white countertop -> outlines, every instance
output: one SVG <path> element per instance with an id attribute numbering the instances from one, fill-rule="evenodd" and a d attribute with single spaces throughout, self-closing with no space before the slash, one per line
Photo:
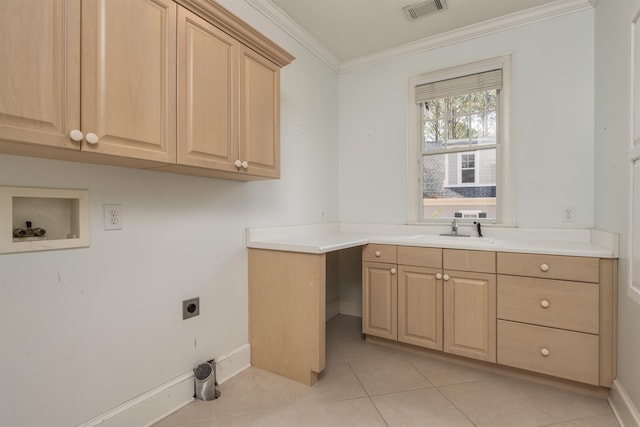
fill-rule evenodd
<path id="1" fill-rule="evenodd" d="M 320 254 L 365 245 L 369 243 L 493 251 L 594 257 L 601 258 L 616 258 L 618 251 L 618 235 L 597 230 L 575 229 L 485 229 L 483 234 L 487 237 L 458 237 L 440 236 L 439 233 L 449 231 L 444 228 L 422 226 L 341 224 L 325 224 L 247 229 L 247 247 L 254 248 Z M 470 229 L 462 229 L 459 234 L 471 234 Z"/>

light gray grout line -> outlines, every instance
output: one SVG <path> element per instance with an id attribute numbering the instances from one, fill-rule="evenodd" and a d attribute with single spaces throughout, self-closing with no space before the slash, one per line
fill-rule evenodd
<path id="1" fill-rule="evenodd" d="M 443 394 L 440 388 L 461 384 L 469 384 L 477 382 L 486 381 L 486 379 L 478 379 L 476 380 L 463 381 L 458 383 L 452 384 L 446 384 L 438 386 L 433 385 L 436 390 L 447 400 L 473 424 L 476 425 L 454 402 L 447 398 L 447 396 Z M 553 416 L 534 404 L 534 407 L 542 412 L 546 415 L 553 419 Z M 411 364 L 420 374 L 422 374 L 413 364 L 409 357 L 407 357 L 407 362 Z M 515 390 L 519 394 L 528 401 L 530 400 L 523 394 Z M 494 378 L 489 379 L 494 381 Z M 423 375 L 425 378 L 427 376 Z M 427 378 L 428 382 L 430 380 Z"/>
<path id="2" fill-rule="evenodd" d="M 419 370 L 412 362 L 409 357 L 404 357 L 405 361 L 421 376 L 430 384 L 431 384 L 432 388 L 436 388 L 436 385 L 430 381 L 428 377 Z"/>
<path id="3" fill-rule="evenodd" d="M 347 364 L 352 373 L 362 388 L 362 390 L 366 393 L 366 397 L 370 402 L 373 406 L 386 426 L 389 427 L 389 425 L 384 417 L 376 405 L 371 396 L 360 380 L 360 379 L 353 369 L 350 362 L 347 362 Z"/>
<path id="4" fill-rule="evenodd" d="M 555 417 L 550 413 L 545 410 L 539 405 L 536 403 L 535 399 L 531 399 L 523 393 L 518 390 L 513 390 L 513 392 L 517 393 L 524 401 L 532 405 L 533 407 L 541 412 L 546 415 L 553 420 L 556 421 Z M 570 420 L 568 421 L 572 421 L 574 420 Z"/>
<path id="5" fill-rule="evenodd" d="M 389 425 L 387 421 L 384 417 L 375 403 L 371 397 L 369 397 L 369 399 L 372 404 L 383 421 L 386 426 L 389 427 Z"/>
<path id="6" fill-rule="evenodd" d="M 440 387 L 435 387 L 435 389 L 443 398 L 451 403 L 455 409 L 459 411 L 470 423 L 477 427 L 478 425 L 463 411 L 452 401 L 445 395 L 443 394 L 439 388 Z"/>
<path id="7" fill-rule="evenodd" d="M 349 368 L 358 382 L 362 388 L 366 395 L 366 397 L 371 397 L 365 386 L 362 383 L 360 379 L 356 373 L 351 365 L 351 362 L 347 362 L 347 364 Z"/>

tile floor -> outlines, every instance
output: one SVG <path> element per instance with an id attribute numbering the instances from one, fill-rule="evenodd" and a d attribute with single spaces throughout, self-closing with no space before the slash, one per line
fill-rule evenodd
<path id="1" fill-rule="evenodd" d="M 456 426 L 558 426 L 610 427 L 619 426 L 606 399 L 517 379 L 427 356 L 367 343 L 361 338 L 361 318 L 340 315 L 327 322 L 327 368 L 316 385 L 309 387 L 256 368 L 251 368 L 221 385 L 221 398 L 206 402 L 197 400 L 159 422 L 153 427 L 271 426 L 277 427 L 300 426 L 431 426 L 435 427 Z"/>

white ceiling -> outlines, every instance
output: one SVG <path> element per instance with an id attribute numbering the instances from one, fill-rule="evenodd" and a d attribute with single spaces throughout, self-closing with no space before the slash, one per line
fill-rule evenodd
<path id="1" fill-rule="evenodd" d="M 342 63 L 420 40 L 448 34 L 464 28 L 469 28 L 481 23 L 487 24 L 501 19 L 529 14 L 539 20 L 545 9 L 572 11 L 579 5 L 590 4 L 585 0 L 446 0 L 447 9 L 409 21 L 402 8 L 422 0 L 267 0 L 307 32 Z M 253 0 L 259 2 L 264 4 L 264 0 Z"/>

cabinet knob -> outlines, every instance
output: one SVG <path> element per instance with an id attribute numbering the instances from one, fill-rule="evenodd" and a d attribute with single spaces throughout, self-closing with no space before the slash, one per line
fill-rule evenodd
<path id="1" fill-rule="evenodd" d="M 549 269 L 549 265 L 545 264 L 543 264 L 540 266 L 540 270 L 544 272 L 547 272 Z"/>
<path id="2" fill-rule="evenodd" d="M 85 138 L 87 142 L 88 143 L 93 145 L 98 143 L 99 138 L 98 137 L 95 133 L 87 133 Z"/>
<path id="3" fill-rule="evenodd" d="M 445 275 L 443 277 L 445 281 L 448 281 L 450 278 L 451 277 L 447 274 L 443 274 Z"/>
<path id="4" fill-rule="evenodd" d="M 72 140 L 78 142 L 82 141 L 82 140 L 84 137 L 83 133 L 79 130 L 78 129 L 74 129 L 72 130 L 71 130 L 69 135 Z"/>
<path id="5" fill-rule="evenodd" d="M 380 257 L 381 256 L 381 252 L 379 251 L 375 251 L 375 255 L 376 257 Z"/>
<path id="6" fill-rule="evenodd" d="M 548 300 L 544 299 L 540 301 L 540 306 L 545 309 L 549 307 L 550 306 L 550 302 Z"/>
<path id="7" fill-rule="evenodd" d="M 435 276 L 437 280 L 438 280 L 442 279 L 442 275 L 441 273 L 437 273 L 436 276 Z"/>
<path id="8" fill-rule="evenodd" d="M 242 162 L 240 160 L 236 160 L 234 163 L 234 165 L 238 168 L 242 167 Z"/>
<path id="9" fill-rule="evenodd" d="M 550 353 L 549 349 L 545 348 L 543 348 L 540 350 L 540 354 L 544 357 L 546 357 L 550 355 Z"/>
<path id="10" fill-rule="evenodd" d="M 243 169 L 247 169 L 248 167 L 249 166 L 247 161 L 243 161 L 241 164 L 241 165 Z"/>
<path id="11" fill-rule="evenodd" d="M 395 275 L 397 271 L 395 268 L 391 268 L 390 272 L 391 272 L 392 275 Z"/>

